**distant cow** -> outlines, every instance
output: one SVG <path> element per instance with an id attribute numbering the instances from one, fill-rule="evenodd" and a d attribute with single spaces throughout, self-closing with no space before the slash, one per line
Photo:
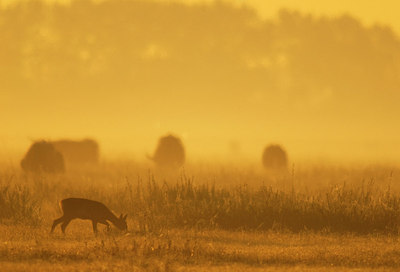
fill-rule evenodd
<path id="1" fill-rule="evenodd" d="M 279 171 L 286 170 L 288 166 L 288 160 L 286 151 L 280 146 L 278 145 L 268 145 L 264 150 L 262 157 L 262 162 L 264 167 L 268 170 Z"/>
<path id="2" fill-rule="evenodd" d="M 65 140 L 53 141 L 52 143 L 57 151 L 61 152 L 65 160 L 67 165 L 77 165 L 94 164 L 98 163 L 99 159 L 99 148 L 97 142 L 91 139 L 86 139 L 81 141 Z"/>
<path id="3" fill-rule="evenodd" d="M 32 144 L 24 158 L 22 159 L 21 164 L 22 169 L 27 172 L 40 173 L 40 172 L 49 173 L 60 173 L 65 171 L 64 159 L 61 153 L 57 151 L 54 147 L 50 142 L 43 141 L 39 141 Z"/>
<path id="4" fill-rule="evenodd" d="M 180 139 L 172 135 L 166 135 L 168 136 L 161 137 L 158 143 L 158 145 L 152 158 L 151 159 L 156 163 L 157 167 L 165 169 L 176 169 L 180 167 L 184 164 L 185 160 L 185 153 L 183 145 Z"/>

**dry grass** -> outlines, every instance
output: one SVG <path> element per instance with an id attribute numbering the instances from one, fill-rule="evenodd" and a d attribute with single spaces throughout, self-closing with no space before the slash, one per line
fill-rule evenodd
<path id="1" fill-rule="evenodd" d="M 158 234 L 150 233 L 130 233 L 123 235 L 102 233 L 95 237 L 91 232 L 88 222 L 74 221 L 66 237 L 60 234 L 48 235 L 48 228 L 26 228 L 21 226 L 13 227 L 1 226 L 0 231 L 1 240 L 0 251 L 0 260 L 2 267 L 14 271 L 20 269 L 51 271 L 87 270 L 120 271 L 132 270 L 173 271 L 180 269 L 198 271 L 202 269 L 226 270 L 234 268 L 240 270 L 260 270 L 267 267 L 282 270 L 296 267 L 301 270 L 329 268 L 340 268 L 347 270 L 372 268 L 393 270 L 400 269 L 400 246 L 398 237 L 382 236 L 331 235 L 310 233 L 295 234 L 291 233 L 261 232 L 232 232 L 216 230 L 204 231 L 173 229 Z"/>
<path id="2" fill-rule="evenodd" d="M 7 169 L 0 173 L 0 259 L 2 271 L 127 271 L 205 271 L 240 271 L 244 270 L 261 271 L 266 268 L 272 271 L 290 270 L 307 271 L 331 270 L 362 271 L 369 269 L 396 271 L 400 269 L 400 247 L 398 239 L 400 204 L 398 170 L 394 168 L 363 168 L 355 169 L 311 168 L 278 177 L 267 176 L 258 170 L 233 168 L 211 168 L 208 172 L 201 168 L 186 169 L 186 174 L 175 174 L 163 175 L 150 172 L 143 167 L 131 167 L 126 164 L 111 165 L 107 164 L 100 169 L 82 169 L 59 176 L 27 176 L 15 169 Z M 130 232 L 125 235 L 115 231 L 111 233 L 101 232 L 97 237 L 93 235 L 90 222 L 76 220 L 71 223 L 64 237 L 58 228 L 53 236 L 48 234 L 52 221 L 60 214 L 57 203 L 60 199 L 71 196 L 86 197 L 102 201 L 117 212 L 129 212 L 129 224 Z"/>

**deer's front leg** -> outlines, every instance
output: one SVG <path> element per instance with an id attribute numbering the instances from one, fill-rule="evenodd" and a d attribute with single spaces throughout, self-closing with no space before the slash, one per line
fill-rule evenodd
<path id="1" fill-rule="evenodd" d="M 106 225 L 107 232 L 109 232 L 111 229 L 111 227 L 109 223 L 105 220 L 101 221 L 98 222 L 105 225 Z"/>
<path id="2" fill-rule="evenodd" d="M 97 234 L 97 221 L 93 220 L 92 221 L 93 232 L 96 234 Z"/>

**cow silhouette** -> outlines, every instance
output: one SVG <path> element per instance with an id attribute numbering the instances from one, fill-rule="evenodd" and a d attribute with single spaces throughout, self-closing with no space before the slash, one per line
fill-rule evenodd
<path id="1" fill-rule="evenodd" d="M 265 169 L 273 171 L 282 171 L 287 170 L 288 166 L 288 159 L 286 151 L 279 145 L 270 145 L 265 148 L 263 153 L 262 156 L 262 162 Z"/>
<path id="2" fill-rule="evenodd" d="M 61 153 L 57 151 L 51 143 L 46 141 L 37 141 L 32 144 L 25 156 L 21 161 L 21 165 L 22 169 L 26 172 L 37 173 L 61 173 L 65 171 L 64 159 Z"/>
<path id="3" fill-rule="evenodd" d="M 158 168 L 163 169 L 172 169 L 170 170 L 179 169 L 184 164 L 185 160 L 185 151 L 182 142 L 178 137 L 172 135 L 168 135 L 160 138 L 156 149 L 153 156 L 149 158 L 155 162 L 155 163 Z"/>

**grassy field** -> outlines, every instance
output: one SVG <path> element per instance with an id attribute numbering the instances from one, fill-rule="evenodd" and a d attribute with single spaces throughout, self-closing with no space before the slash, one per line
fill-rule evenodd
<path id="1" fill-rule="evenodd" d="M 283 271 L 369 271 L 400 271 L 400 246 L 399 242 L 400 212 L 400 183 L 398 168 L 385 166 L 347 168 L 322 166 L 306 167 L 278 176 L 269 175 L 259 169 L 249 167 L 217 166 L 210 167 L 202 166 L 188 167 L 182 173 L 164 174 L 155 172 L 144 166 L 125 163 L 107 163 L 98 168 L 77 169 L 62 175 L 26 175 L 17 168 L 9 167 L 0 168 L 0 271 L 205 271 Z M 74 196 L 100 200 L 116 212 L 129 214 L 129 232 L 121 233 L 114 228 L 110 234 L 100 225 L 100 232 L 96 237 L 92 232 L 90 222 L 77 220 L 71 223 L 64 237 L 58 227 L 53 235 L 48 234 L 52 221 L 60 215 L 58 200 Z"/>
<path id="2" fill-rule="evenodd" d="M 55 234 L 50 236 L 45 226 L 37 228 L 17 226 L 0 226 L 0 262 L 2 270 L 17 271 L 69 271 L 73 270 L 86 271 L 142 271 L 146 270 L 159 271 L 202 271 L 206 270 L 219 271 L 245 270 L 260 271 L 267 268 L 275 271 L 296 269 L 300 271 L 326 270 L 363 271 L 370 269 L 399 271 L 400 267 L 400 244 L 397 236 L 373 235 L 361 236 L 351 235 L 304 233 L 257 232 L 210 230 L 191 230 L 173 229 L 158 233 L 137 233 L 131 232 L 124 235 L 100 233 L 96 238 L 92 233 L 89 222 L 75 221 L 71 225 L 67 235 Z"/>

